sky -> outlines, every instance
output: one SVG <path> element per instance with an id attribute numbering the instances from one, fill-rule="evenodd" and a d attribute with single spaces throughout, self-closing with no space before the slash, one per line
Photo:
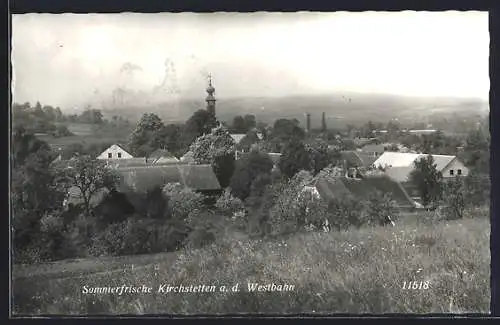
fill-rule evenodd
<path id="1" fill-rule="evenodd" d="M 487 99 L 489 90 L 489 37 L 487 12 L 406 12 L 318 13 L 307 12 L 291 13 L 175 13 L 144 14 L 134 13 L 108 14 L 25 14 L 12 16 L 12 95 L 15 102 L 39 102 L 63 108 L 111 97 L 111 92 L 119 87 L 137 92 L 153 101 L 171 98 L 204 98 L 207 76 L 211 72 L 217 97 L 278 96 L 339 93 L 343 91 L 431 97 L 473 97 Z"/>

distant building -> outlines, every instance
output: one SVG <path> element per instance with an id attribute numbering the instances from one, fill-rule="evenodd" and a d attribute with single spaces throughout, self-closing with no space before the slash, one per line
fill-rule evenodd
<path id="1" fill-rule="evenodd" d="M 120 146 L 117 144 L 113 144 L 99 155 L 98 154 L 97 159 L 103 160 L 116 159 L 127 159 L 134 158 L 133 156 Z"/>
<path id="2" fill-rule="evenodd" d="M 427 154 L 392 152 L 386 152 L 376 160 L 372 165 L 376 168 L 380 167 L 385 168 L 385 174 L 392 179 L 402 184 L 415 199 L 419 195 L 410 181 L 410 175 L 415 168 L 414 163 L 416 161 L 427 156 Z M 451 155 L 432 155 L 436 168 L 442 175 L 445 180 L 458 176 L 467 176 L 469 172 L 468 168 L 455 156 Z"/>
<path id="3" fill-rule="evenodd" d="M 382 155 L 386 150 L 385 145 L 381 144 L 367 144 L 361 148 L 361 152 L 372 156 L 373 157 L 378 157 Z"/>
<path id="4" fill-rule="evenodd" d="M 159 149 L 155 151 L 147 158 L 147 161 L 151 164 L 163 164 L 176 163 L 180 162 L 180 160 L 167 150 L 165 149 Z"/>
<path id="5" fill-rule="evenodd" d="M 418 205 L 409 195 L 403 187 L 397 182 L 391 179 L 385 175 L 366 177 L 362 179 L 353 179 L 341 176 L 329 177 L 319 177 L 305 187 L 303 191 L 312 194 L 314 198 L 320 198 L 326 201 L 334 199 L 341 199 L 346 196 L 350 196 L 356 199 L 363 200 L 368 200 L 374 193 L 379 192 L 389 194 L 395 202 L 396 207 L 403 210 L 416 208 Z"/>

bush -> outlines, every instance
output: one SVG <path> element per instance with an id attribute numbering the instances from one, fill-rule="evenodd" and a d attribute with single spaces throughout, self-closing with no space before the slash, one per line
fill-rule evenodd
<path id="1" fill-rule="evenodd" d="M 173 219 L 184 220 L 188 217 L 190 212 L 194 210 L 204 210 L 204 197 L 202 194 L 195 192 L 190 189 L 184 188 L 180 184 L 176 183 L 169 183 L 164 187 L 163 192 L 169 197 L 168 204 L 168 210 Z"/>
<path id="2" fill-rule="evenodd" d="M 329 223 L 331 228 L 338 230 L 346 230 L 351 226 L 360 227 L 366 223 L 366 214 L 364 210 L 364 204 L 358 200 L 351 196 L 345 196 L 340 198 L 334 198 L 328 202 L 328 212 L 327 214 Z"/>
<path id="3" fill-rule="evenodd" d="M 370 225 L 384 225 L 388 223 L 387 217 L 389 216 L 393 221 L 397 215 L 398 212 L 396 208 L 395 203 L 392 197 L 387 193 L 375 192 L 370 195 L 368 202 L 366 204 L 367 212 L 366 210 L 367 218 L 366 223 Z"/>
<path id="4" fill-rule="evenodd" d="M 278 235 L 290 233 L 298 231 L 304 227 L 306 223 L 306 213 L 307 203 L 310 198 L 308 195 L 304 195 L 303 188 L 313 180 L 311 173 L 306 171 L 300 171 L 292 178 L 280 192 L 275 203 L 270 212 L 269 218 L 271 225 L 271 230 L 273 235 Z"/>
<path id="5" fill-rule="evenodd" d="M 445 183 L 443 187 L 444 194 L 443 197 L 443 201 L 444 207 L 443 211 L 445 216 L 447 220 L 462 219 L 465 208 L 465 188 L 464 183 L 462 179 L 456 176 L 456 178 Z"/>
<path id="6" fill-rule="evenodd" d="M 183 244 L 189 249 L 195 249 L 200 248 L 213 242 L 219 237 L 223 237 L 226 225 L 227 225 L 227 218 L 208 211 L 204 211 L 194 210 L 189 217 L 191 231 Z"/>
<path id="7" fill-rule="evenodd" d="M 233 216 L 234 214 L 235 213 L 240 211 L 244 209 L 245 207 L 243 203 L 240 199 L 235 197 L 231 194 L 230 190 L 226 189 L 222 195 L 220 196 L 215 205 L 216 209 L 221 213 L 225 215 L 229 215 Z"/>

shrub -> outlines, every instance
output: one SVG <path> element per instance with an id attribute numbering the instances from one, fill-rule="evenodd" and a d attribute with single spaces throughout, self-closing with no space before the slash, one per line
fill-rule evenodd
<path id="1" fill-rule="evenodd" d="M 189 215 L 191 231 L 183 244 L 189 249 L 196 249 L 211 243 L 215 241 L 217 237 L 222 237 L 227 223 L 227 218 L 213 213 L 209 211 L 203 211 L 195 210 Z"/>
<path id="2" fill-rule="evenodd" d="M 220 196 L 215 205 L 216 209 L 221 213 L 227 215 L 231 215 L 231 216 L 235 213 L 244 209 L 245 208 L 243 203 L 240 199 L 235 197 L 231 194 L 230 190 L 226 189 L 222 195 Z"/>
<path id="3" fill-rule="evenodd" d="M 396 216 L 398 212 L 396 208 L 395 203 L 392 197 L 387 193 L 376 192 L 371 194 L 366 204 L 367 211 L 367 218 L 366 223 L 370 225 L 384 225 L 388 222 L 387 217 L 389 216 L 393 221 Z"/>
<path id="4" fill-rule="evenodd" d="M 175 183 L 173 184 L 168 184 L 164 187 L 163 191 L 169 197 L 168 206 L 169 212 L 172 217 L 179 220 L 185 220 L 188 216 L 191 211 L 196 210 L 203 210 L 204 206 L 204 196 L 187 188 L 183 188 L 181 184 Z"/>
<path id="5" fill-rule="evenodd" d="M 445 183 L 443 187 L 444 191 L 443 200 L 445 217 L 450 220 L 457 219 L 462 219 L 464 214 L 465 206 L 465 200 L 464 196 L 465 188 L 464 183 L 462 179 L 457 177 Z"/>
<path id="6" fill-rule="evenodd" d="M 366 223 L 366 214 L 364 210 L 364 204 L 358 200 L 351 196 L 346 195 L 342 197 L 333 199 L 329 201 L 328 206 L 328 212 L 327 214 L 329 223 L 332 228 L 338 230 L 343 230 L 347 229 L 351 226 L 360 227 Z"/>
<path id="7" fill-rule="evenodd" d="M 280 192 L 276 201 L 270 212 L 269 216 L 271 224 L 272 234 L 277 235 L 289 233 L 303 229 L 306 223 L 306 213 L 307 203 L 310 198 L 308 195 L 304 195 L 303 188 L 313 180 L 311 173 L 306 171 L 300 171 L 292 178 Z"/>

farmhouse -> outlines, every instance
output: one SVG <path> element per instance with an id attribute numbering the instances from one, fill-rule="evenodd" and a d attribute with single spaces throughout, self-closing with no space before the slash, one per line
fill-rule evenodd
<path id="1" fill-rule="evenodd" d="M 386 173 L 396 180 L 402 182 L 408 181 L 409 175 L 414 168 L 414 162 L 427 156 L 427 154 L 406 153 L 394 152 L 386 152 L 376 160 L 373 164 L 376 168 L 381 167 L 386 169 Z M 455 156 L 451 155 L 432 155 L 438 171 L 442 173 L 444 179 L 456 176 L 467 176 L 469 171 L 467 167 Z M 394 170 L 390 170 L 394 168 L 399 168 Z"/>
<path id="2" fill-rule="evenodd" d="M 417 207 L 418 205 L 408 194 L 401 184 L 384 175 L 379 176 L 372 176 L 361 179 L 354 179 L 340 176 L 328 177 L 323 176 L 318 178 L 311 184 L 305 187 L 303 191 L 313 194 L 313 197 L 320 198 L 327 201 L 334 199 L 341 199 L 347 195 L 360 200 L 367 200 L 373 194 L 377 192 L 384 193 L 390 195 L 394 201 L 397 208 L 402 209 L 412 209 Z"/>
<path id="3" fill-rule="evenodd" d="M 97 159 L 103 160 L 114 159 L 128 159 L 133 158 L 133 156 L 120 146 L 117 144 L 113 144 L 99 155 L 98 154 Z"/>
<path id="4" fill-rule="evenodd" d="M 410 181 L 410 174 L 415 169 L 414 162 L 428 155 L 425 154 L 392 152 L 386 152 L 374 162 L 373 166 L 385 168 L 385 174 L 392 179 L 402 184 L 402 185 L 415 200 L 418 200 L 418 192 Z M 469 172 L 468 168 L 455 156 L 449 155 L 432 155 L 438 171 L 441 172 L 444 180 L 451 179 L 457 176 L 467 176 Z"/>
<path id="5" fill-rule="evenodd" d="M 117 192 L 128 194 L 134 192 L 145 193 L 156 188 L 161 187 L 169 183 L 179 183 L 185 188 L 189 188 L 209 196 L 220 194 L 221 188 L 216 176 L 213 171 L 211 165 L 195 165 L 181 164 L 175 165 L 170 165 L 145 166 L 125 167 L 121 167 L 114 169 L 119 177 L 119 183 L 117 187 Z M 71 204 L 75 205 L 83 203 L 81 192 L 77 187 L 74 186 L 69 189 L 68 197 L 64 204 Z M 106 198 L 110 190 L 102 189 L 93 195 L 90 202 L 93 207 L 96 206 Z"/>

